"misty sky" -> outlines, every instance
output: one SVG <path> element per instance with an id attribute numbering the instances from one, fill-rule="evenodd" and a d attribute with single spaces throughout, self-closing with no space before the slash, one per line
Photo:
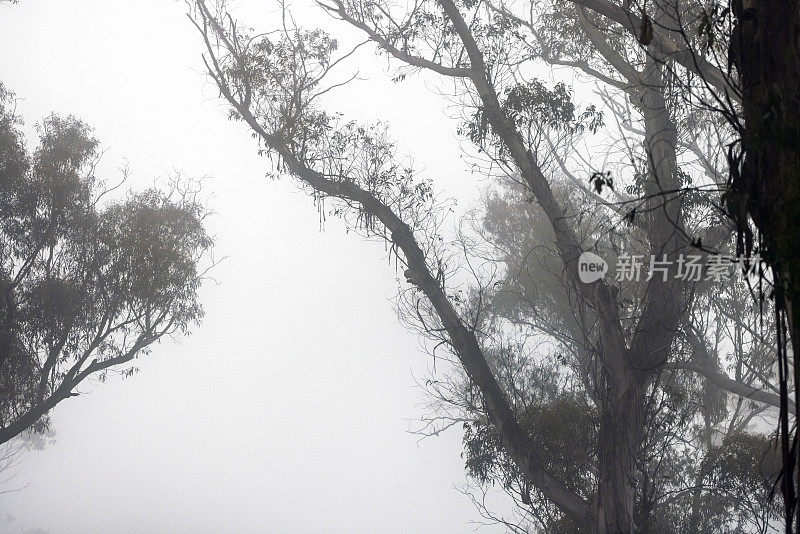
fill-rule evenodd
<path id="1" fill-rule="evenodd" d="M 474 531 L 478 514 L 454 486 L 465 481 L 459 430 L 420 442 L 406 430 L 424 413 L 424 394 L 413 382 L 432 364 L 415 337 L 398 326 L 391 301 L 400 275 L 387 261 L 384 247 L 346 234 L 338 222 L 330 220 L 321 233 L 316 206 L 287 179 L 267 180 L 268 160 L 259 156 L 246 128 L 226 119 L 226 109 L 202 71 L 200 40 L 186 18 L 184 3 L 170 0 L 129 2 L 21 0 L 17 6 L 0 5 L 0 80 L 20 98 L 18 110 L 26 120 L 29 144 L 35 141 L 34 123 L 50 113 L 73 114 L 92 125 L 105 153 L 97 175 L 114 182 L 127 160 L 133 188 L 140 189 L 175 171 L 206 179 L 204 189 L 216 214 L 208 223 L 217 240 L 216 257 L 227 256 L 201 291 L 207 314 L 202 326 L 179 343 L 164 341 L 136 363 L 142 372 L 129 379 L 83 385 L 80 397 L 65 401 L 51 413 L 58 441 L 44 451 L 27 454 L 16 478 L 8 487 L 30 484 L 21 491 L 0 495 L 0 532 L 98 533 L 267 532 L 283 533 L 416 532 L 457 533 Z M 459 157 L 454 123 L 428 80 L 392 84 L 385 75 L 386 59 L 375 59 L 370 51 L 360 56 L 359 69 L 372 80 L 359 82 L 330 98 L 328 108 L 352 119 L 389 121 L 399 146 L 466 207 L 482 185 Z M 275 13 L 269 1 L 242 2 L 241 16 L 268 26 Z M 299 3 L 296 8 L 299 24 L 346 30 Z"/>

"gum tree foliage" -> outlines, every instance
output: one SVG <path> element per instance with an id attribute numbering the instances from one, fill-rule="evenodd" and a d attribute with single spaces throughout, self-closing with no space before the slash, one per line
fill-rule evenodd
<path id="1" fill-rule="evenodd" d="M 0 329 L 0 444 L 26 431 L 45 432 L 49 426 L 48 412 L 60 401 L 79 394 L 76 388 L 89 377 L 104 379 L 109 370 L 128 376 L 135 371 L 131 360 L 148 351 L 165 336 L 185 334 L 204 314 L 196 295 L 204 274 L 198 269 L 211 252 L 212 240 L 202 225 L 207 212 L 191 189 L 177 180 L 169 193 L 150 189 L 111 200 L 112 189 L 93 174 L 98 157 L 98 143 L 87 124 L 73 117 L 49 116 L 37 125 L 38 145 L 30 149 L 20 129 L 21 119 L 15 114 L 13 95 L 0 85 Z"/>
<path id="2" fill-rule="evenodd" d="M 769 532 L 781 513 L 780 500 L 771 498 L 780 467 L 774 436 L 768 433 L 773 415 L 764 410 L 779 403 L 774 382 L 774 339 L 761 334 L 759 311 L 743 278 L 695 285 L 696 294 L 668 361 L 646 393 L 642 450 L 638 454 L 635 522 L 640 532 Z M 517 191 L 493 192 L 485 199 L 484 215 L 477 223 L 483 255 L 503 262 L 504 273 L 485 297 L 490 312 L 485 330 L 503 329 L 504 346 L 489 353 L 498 377 L 518 411 L 521 422 L 548 459 L 548 464 L 588 499 L 595 493 L 599 419 L 591 359 L 585 366 L 587 345 L 581 340 L 587 333 L 571 302 L 557 253 L 552 248 L 546 219 Z M 543 523 L 542 532 L 574 532 L 577 526 L 566 520 L 519 472 L 500 446 L 494 429 L 481 416 L 466 422 L 465 447 L 468 472 L 480 483 L 476 493 L 479 497 L 493 485 L 503 487 L 519 504 L 521 513 L 516 526 Z M 624 321 L 631 327 L 647 284 L 630 281 L 620 283 L 617 299 L 632 311 Z M 597 252 L 613 263 L 618 254 L 636 252 L 637 243 L 628 234 L 629 241 L 618 236 Z M 455 390 L 436 387 L 433 394 L 441 399 L 456 400 L 459 411 L 470 413 L 477 409 L 466 394 L 458 397 Z M 752 402 L 746 395 L 759 392 L 765 404 Z M 485 509 L 487 519 L 501 519 Z M 769 394 L 757 387 L 768 383 Z"/>
<path id="3" fill-rule="evenodd" d="M 228 15 L 225 3 L 190 2 L 190 17 L 204 41 L 207 70 L 231 108 L 231 118 L 245 123 L 279 174 L 291 175 L 317 201 L 322 213 L 342 216 L 353 231 L 385 241 L 406 275 L 397 300 L 402 321 L 429 341 L 435 361 L 453 363 L 449 371 L 435 370 L 426 382 L 433 410 L 421 432 L 435 434 L 452 425 L 464 425 L 465 464 L 478 489 L 470 494 L 488 520 L 503 523 L 512 531 L 616 534 L 638 532 L 770 532 L 779 520 L 783 502 L 770 496 L 778 473 L 770 426 L 778 404 L 773 355 L 775 336 L 761 326 L 760 313 L 772 305 L 753 301 L 744 271 L 758 267 L 749 261 L 728 266 L 732 278 L 682 277 L 677 257 L 695 254 L 703 264 L 711 251 L 735 254 L 735 228 L 724 208 L 729 143 L 737 136 L 713 103 L 738 101 L 735 83 L 721 67 L 699 52 L 709 40 L 697 31 L 707 6 L 697 3 L 578 0 L 561 2 L 418 0 L 406 3 L 355 0 L 320 2 L 319 7 L 358 30 L 394 63 L 397 83 L 422 70 L 441 77 L 440 89 L 461 109 L 460 135 L 471 144 L 466 157 L 494 184 L 479 207 L 452 232 L 447 231 L 449 206 L 397 156 L 385 126 L 360 126 L 325 108 L 326 92 L 346 89 L 346 79 L 335 73 L 354 56 L 324 32 L 285 25 L 265 34 L 248 29 Z M 671 258 L 668 270 L 649 275 L 646 263 L 639 279 L 605 279 L 586 285 L 578 279 L 578 259 L 583 251 L 594 251 L 614 266 L 625 254 Z M 514 517 L 501 517 L 485 506 L 480 493 L 492 485 L 505 489 L 518 505 Z M 544 66 L 561 80 L 546 83 L 537 75 Z"/>

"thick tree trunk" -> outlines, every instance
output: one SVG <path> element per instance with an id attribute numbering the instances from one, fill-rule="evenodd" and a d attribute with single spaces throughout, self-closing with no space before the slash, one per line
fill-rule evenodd
<path id="1" fill-rule="evenodd" d="M 731 53 L 740 75 L 743 91 L 742 107 L 745 121 L 742 143 L 745 155 L 741 173 L 733 182 L 734 201 L 741 201 L 764 237 L 766 252 L 785 286 L 786 297 L 791 303 L 800 298 L 800 184 L 800 6 L 797 1 L 773 0 L 744 0 L 735 11 L 740 22 L 732 38 Z"/>
<path id="2" fill-rule="evenodd" d="M 613 347 L 603 346 L 603 381 L 600 388 L 601 409 L 598 450 L 598 492 L 594 531 L 599 534 L 628 534 L 636 531 L 634 520 L 638 456 L 642 441 L 645 421 L 645 389 L 651 376 L 665 364 L 684 307 L 682 289 L 673 282 L 654 278 L 648 283 L 647 300 L 629 349 L 619 342 Z M 642 76 L 646 84 L 642 86 L 634 103 L 642 113 L 645 125 L 645 144 L 648 156 L 649 178 L 645 185 L 649 215 L 647 225 L 651 251 L 656 256 L 678 254 L 686 244 L 681 232 L 682 224 L 680 201 L 673 192 L 677 185 L 677 132 L 663 96 L 663 83 L 660 63 L 650 56 Z"/>
<path id="3" fill-rule="evenodd" d="M 785 312 L 792 346 L 796 355 L 800 338 L 800 216 L 800 4 L 795 0 L 736 0 L 731 3 L 738 23 L 732 36 L 730 54 L 741 79 L 744 128 L 742 135 L 743 163 L 739 169 L 732 167 L 733 178 L 728 198 L 728 209 L 738 224 L 740 237 L 739 248 L 749 251 L 752 245 L 747 219 L 748 214 L 761 234 L 762 254 L 771 266 L 775 275 L 776 306 Z M 800 482 L 800 472 L 792 485 L 792 477 L 784 477 L 784 500 L 793 500 Z M 784 429 L 788 425 L 787 405 L 793 402 L 785 397 L 781 417 Z M 784 444 L 785 468 L 791 473 L 794 462 L 787 457 L 788 444 Z M 791 507 L 786 508 L 787 533 L 791 531 Z M 796 358 L 794 376 L 796 382 L 800 371 Z M 800 531 L 800 507 L 795 524 Z"/>
<path id="4" fill-rule="evenodd" d="M 638 458 L 644 435 L 645 417 L 645 390 L 652 376 L 665 366 L 680 317 L 685 313 L 686 289 L 672 278 L 666 281 L 655 277 L 648 282 L 647 301 L 628 350 L 623 344 L 612 350 L 604 346 L 603 376 L 598 452 L 598 490 L 595 526 L 596 534 L 626 534 L 637 532 L 634 520 Z M 644 120 L 649 176 L 645 188 L 648 217 L 647 228 L 652 254 L 658 258 L 665 253 L 674 261 L 677 254 L 684 252 L 686 240 L 682 222 L 681 200 L 675 193 L 679 186 L 676 155 L 677 131 L 663 95 L 662 65 L 654 56 L 649 56 L 642 76 L 645 83 L 639 91 L 639 99 L 633 103 L 640 109 Z"/>
<path id="5" fill-rule="evenodd" d="M 598 489 L 595 518 L 595 534 L 629 534 L 636 531 L 634 520 L 638 455 L 643 437 L 643 422 L 644 397 L 642 384 L 644 379 L 627 366 L 625 355 L 612 355 L 617 361 L 609 366 L 611 373 L 606 373 L 604 398 L 601 408 L 598 442 Z M 622 373 L 612 373 L 615 369 Z"/>

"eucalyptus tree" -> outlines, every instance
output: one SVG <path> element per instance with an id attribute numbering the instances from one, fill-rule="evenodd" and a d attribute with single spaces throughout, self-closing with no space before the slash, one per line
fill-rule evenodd
<path id="1" fill-rule="evenodd" d="M 175 179 L 169 192 L 152 189 L 111 198 L 124 180 L 115 185 L 95 177 L 99 144 L 86 124 L 76 118 L 51 115 L 38 124 L 38 145 L 30 151 L 20 128 L 22 120 L 15 113 L 14 96 L 0 84 L 0 444 L 26 431 L 43 432 L 49 428 L 48 412 L 61 401 L 80 394 L 76 389 L 89 377 L 102 379 L 111 371 L 129 375 L 136 370 L 130 362 L 151 350 L 162 338 L 184 333 L 204 315 L 196 296 L 213 242 L 203 227 L 206 211 L 191 183 Z"/>
<path id="2" fill-rule="evenodd" d="M 712 61 L 721 59 L 714 42 L 727 44 L 727 54 L 722 54 L 741 97 L 739 105 L 731 102 L 718 106 L 739 137 L 729 150 L 730 186 L 725 198 L 729 213 L 737 226 L 737 249 L 749 255 L 756 251 L 764 257 L 771 270 L 771 296 L 776 304 L 773 323 L 776 330 L 781 406 L 779 427 L 783 464 L 782 490 L 787 501 L 794 504 L 786 509 L 786 532 L 800 531 L 800 508 L 797 504 L 800 487 L 800 452 L 798 432 L 790 433 L 789 404 L 800 410 L 800 399 L 796 386 L 793 404 L 788 385 L 800 383 L 800 366 L 792 355 L 798 352 L 800 333 L 800 222 L 800 187 L 798 111 L 800 107 L 798 45 L 800 34 L 800 6 L 795 2 L 750 1 L 732 0 L 727 6 L 711 2 L 701 25 L 708 44 L 702 51 Z"/>
<path id="3" fill-rule="evenodd" d="M 634 522 L 638 532 L 771 532 L 782 512 L 779 500 L 770 499 L 781 466 L 770 431 L 779 399 L 774 382 L 774 335 L 761 329 L 758 303 L 751 299 L 746 279 L 728 279 L 696 281 L 690 309 L 682 321 L 668 360 L 648 384 L 645 394 L 642 440 L 635 467 Z M 589 500 L 596 490 L 602 389 L 597 389 L 597 363 L 593 360 L 592 327 L 575 311 L 546 219 L 536 207 L 526 202 L 524 189 L 490 193 L 469 248 L 502 265 L 501 274 L 480 296 L 485 310 L 478 328 L 493 340 L 485 344 L 487 356 L 525 430 L 534 439 L 548 466 Z M 471 495 L 485 516 L 530 532 L 539 523 L 542 532 L 573 532 L 576 528 L 526 479 L 504 451 L 494 428 L 481 413 L 471 390 L 457 387 L 465 381 L 430 379 L 427 390 L 440 402 L 439 422 L 454 421 L 458 414 L 479 414 L 471 418 L 461 416 L 465 424 L 465 455 L 468 471 L 478 483 Z M 596 250 L 604 259 L 634 254 L 647 243 L 630 232 L 616 236 L 584 210 L 575 210 L 573 218 L 592 240 L 604 235 Z M 643 280 L 618 281 L 616 297 L 628 315 L 623 318 L 624 328 L 630 332 L 647 288 Z M 483 492 L 492 487 L 502 487 L 518 504 L 517 518 L 496 516 L 496 511 L 484 507 Z"/>
<path id="4" fill-rule="evenodd" d="M 499 3 L 489 1 L 419 0 L 407 3 L 352 0 L 320 1 L 319 7 L 361 32 L 397 65 L 396 81 L 422 69 L 442 76 L 463 113 L 459 134 L 474 145 L 468 156 L 498 183 L 496 196 L 489 197 L 478 227 L 452 238 L 442 229 L 447 211 L 432 185 L 397 158 L 386 127 L 358 125 L 324 108 L 325 93 L 342 87 L 329 74 L 350 58 L 325 31 L 284 26 L 271 33 L 256 33 L 233 19 L 220 2 L 213 8 L 201 0 L 191 3 L 190 15 L 205 44 L 207 70 L 231 108 L 231 117 L 244 122 L 281 173 L 293 176 L 324 210 L 341 216 L 357 233 L 384 240 L 403 267 L 408 285 L 398 299 L 403 320 L 456 358 L 462 375 L 427 381 L 442 410 L 431 424 L 464 422 L 467 469 L 480 482 L 501 482 L 517 499 L 526 516 L 508 526 L 552 532 L 765 532 L 774 527 L 782 503 L 768 498 L 776 474 L 768 438 L 753 424 L 760 416 L 771 417 L 777 405 L 769 338 L 759 329 L 757 308 L 740 303 L 747 290 L 746 277 L 688 276 L 685 255 L 695 263 L 712 262 L 711 251 L 732 255 L 735 229 L 720 204 L 727 177 L 727 145 L 736 134 L 708 103 L 739 98 L 730 76 L 692 47 L 706 46 L 699 32 L 688 37 L 685 20 L 703 21 L 703 5 L 655 1 L 646 7 L 595 0 Z M 589 251 L 615 265 L 629 265 L 632 257 L 652 258 L 640 271 L 582 281 L 579 267 Z M 535 76 L 542 65 L 558 70 L 564 81 L 550 87 Z M 581 85 L 587 81 L 595 86 L 589 105 L 575 103 Z M 755 259 L 742 259 L 743 272 L 758 268 Z M 716 269 L 739 270 L 724 260 Z"/>

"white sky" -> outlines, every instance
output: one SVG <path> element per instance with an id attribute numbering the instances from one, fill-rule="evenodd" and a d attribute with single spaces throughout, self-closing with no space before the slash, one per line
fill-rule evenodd
<path id="1" fill-rule="evenodd" d="M 205 186 L 217 215 L 209 222 L 218 238 L 217 254 L 230 256 L 213 273 L 219 284 L 208 283 L 201 292 L 207 315 L 201 327 L 181 344 L 164 342 L 137 363 L 142 371 L 131 379 L 84 386 L 82 396 L 63 402 L 52 414 L 58 443 L 26 456 L 15 483 L 31 487 L 0 497 L 0 532 L 100 533 L 265 532 L 276 533 L 423 532 L 456 533 L 473 531 L 478 514 L 453 486 L 464 481 L 459 430 L 421 442 L 407 432 L 409 421 L 422 415 L 423 394 L 414 384 L 412 373 L 423 374 L 430 361 L 418 348 L 418 341 L 399 326 L 390 305 L 398 274 L 387 264 L 383 247 L 344 233 L 335 221 L 320 233 L 316 207 L 288 181 L 265 180 L 266 165 L 244 127 L 226 120 L 225 109 L 202 73 L 199 39 L 184 16 L 184 3 L 176 1 L 22 0 L 17 6 L 0 6 L 0 79 L 22 99 L 18 108 L 30 126 L 52 111 L 79 116 L 92 126 L 106 151 L 100 174 L 112 179 L 126 157 L 133 173 L 132 186 L 142 188 L 177 168 L 192 176 L 210 175 Z M 480 185 L 459 157 L 454 122 L 446 118 L 444 101 L 418 81 L 394 85 L 383 77 L 340 93 L 331 104 L 349 118 L 388 120 L 400 145 L 437 178 L 437 185 L 463 200 L 473 197 Z M 267 22 L 269 2 L 241 2 Z M 319 16 L 299 20 L 344 29 Z"/>

